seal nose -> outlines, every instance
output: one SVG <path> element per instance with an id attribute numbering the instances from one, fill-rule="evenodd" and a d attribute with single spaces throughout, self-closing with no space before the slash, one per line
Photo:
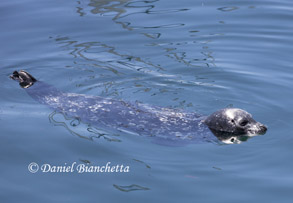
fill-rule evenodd
<path id="1" fill-rule="evenodd" d="M 267 131 L 267 127 L 265 125 L 261 124 L 260 123 L 260 127 L 259 125 L 261 132 L 265 133 Z"/>

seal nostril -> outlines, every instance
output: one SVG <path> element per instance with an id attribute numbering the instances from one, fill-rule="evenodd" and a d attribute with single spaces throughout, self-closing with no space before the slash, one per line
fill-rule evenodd
<path id="1" fill-rule="evenodd" d="M 267 127 L 265 125 L 261 125 L 260 128 L 263 132 L 266 132 L 267 131 Z"/>

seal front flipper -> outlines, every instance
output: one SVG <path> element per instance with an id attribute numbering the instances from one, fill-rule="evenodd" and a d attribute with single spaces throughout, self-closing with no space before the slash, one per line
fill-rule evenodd
<path id="1" fill-rule="evenodd" d="M 19 85 L 23 88 L 28 88 L 32 86 L 36 81 L 37 83 L 37 80 L 31 75 L 25 71 L 24 70 L 20 70 L 18 73 L 18 71 L 14 71 L 12 75 L 9 77 L 14 80 L 19 81 Z"/>

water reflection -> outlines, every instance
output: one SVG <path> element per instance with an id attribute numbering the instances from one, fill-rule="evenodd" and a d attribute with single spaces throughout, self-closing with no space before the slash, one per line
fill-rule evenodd
<path id="1" fill-rule="evenodd" d="M 96 14 L 100 14 L 104 15 L 108 13 L 115 13 L 113 20 L 118 19 L 122 14 L 126 13 L 126 9 L 122 8 L 126 5 L 125 4 L 129 2 L 130 0 L 91 0 L 88 6 L 93 7 L 93 9 L 91 9 L 91 13 Z"/>
<path id="2" fill-rule="evenodd" d="M 127 186 L 121 186 L 114 184 L 113 185 L 114 187 L 119 190 L 123 192 L 129 192 L 139 190 L 150 190 L 150 188 L 145 187 L 138 185 L 134 184 Z"/>
<path id="3" fill-rule="evenodd" d="M 94 141 L 94 139 L 98 139 L 102 138 L 107 141 L 112 142 L 121 142 L 121 140 L 117 138 L 120 134 L 114 134 L 110 135 L 106 133 L 102 130 L 94 127 L 89 124 L 84 123 L 78 118 L 72 118 L 68 117 L 63 113 L 58 112 L 54 111 L 49 116 L 49 122 L 56 126 L 60 126 L 64 127 L 67 131 L 73 135 L 83 139 L 88 139 L 86 140 Z"/>
<path id="4" fill-rule="evenodd" d="M 215 84 L 207 82 L 205 78 L 200 77 L 194 78 L 182 80 L 178 75 L 166 71 L 162 64 L 155 64 L 149 59 L 143 59 L 143 58 L 118 51 L 114 46 L 110 46 L 104 43 L 98 42 L 79 42 L 66 37 L 56 36 L 55 41 L 74 58 L 74 67 L 86 71 L 92 71 L 99 69 L 100 76 L 103 77 L 109 72 L 117 76 L 127 75 L 127 81 L 113 80 L 113 78 L 104 82 L 103 83 L 89 84 L 87 88 L 89 90 L 96 88 L 104 88 L 105 96 L 117 96 L 121 94 L 121 88 L 118 83 L 120 82 L 126 85 L 129 83 L 129 87 L 134 88 L 134 92 L 141 91 L 146 92 L 146 88 L 150 88 L 155 85 L 160 94 L 167 91 L 173 91 L 180 88 L 177 84 L 192 86 L 216 86 Z M 166 57 L 173 58 L 181 63 L 187 64 L 191 62 L 186 59 L 184 53 L 177 53 L 175 49 L 166 49 L 167 54 Z M 213 58 L 210 53 L 207 51 L 202 53 L 207 57 L 202 59 L 209 67 L 213 62 Z M 144 80 L 150 77 L 157 80 L 157 82 Z M 79 87 L 84 86 L 83 81 L 79 79 Z M 172 90 L 169 90 L 165 83 L 172 85 Z M 94 79 L 97 77 L 94 73 L 88 80 Z M 159 94 L 157 92 L 149 92 L 153 95 Z M 170 45 L 178 46 L 178 45 L 171 43 Z M 193 59 L 193 61 L 197 61 L 197 59 Z M 224 87 L 218 86 L 220 88 Z"/>
<path id="5" fill-rule="evenodd" d="M 155 64 L 148 60 L 142 58 L 117 51 L 115 47 L 99 42 L 80 42 L 72 40 L 68 37 L 56 37 L 55 40 L 63 49 L 69 50 L 69 54 L 74 57 L 74 65 L 85 70 L 92 70 L 97 68 L 109 71 L 115 75 L 124 75 L 126 74 L 131 76 L 134 71 L 136 75 L 138 71 L 143 76 L 149 75 L 154 76 L 160 76 L 160 77 L 164 75 L 163 71 L 164 69 L 159 65 Z"/>
<path id="6" fill-rule="evenodd" d="M 81 7 L 82 2 L 81 1 L 77 1 L 78 6 L 77 7 L 76 6 L 77 10 L 76 12 L 80 15 L 79 16 L 83 17 L 86 13 L 83 11 L 82 5 Z"/>
<path id="7" fill-rule="evenodd" d="M 146 168 L 151 169 L 151 166 L 142 161 L 137 159 L 132 159 L 135 161 L 145 165 Z"/>
<path id="8" fill-rule="evenodd" d="M 168 28 L 181 26 L 185 24 L 171 24 L 167 25 L 145 26 L 133 26 L 131 22 L 127 21 L 123 21 L 123 17 L 124 18 L 130 17 L 134 15 L 151 14 L 149 15 L 156 14 L 162 14 L 180 12 L 190 10 L 185 8 L 181 9 L 155 10 L 155 3 L 160 0 L 141 1 L 119 0 L 118 1 L 114 0 L 106 0 L 102 1 L 96 0 L 91 0 L 91 2 L 87 5 L 94 8 L 89 11 L 93 14 L 99 14 L 104 16 L 111 15 L 115 16 L 111 19 L 118 24 L 121 24 L 123 28 L 130 30 L 137 29 L 160 28 Z"/>
<path id="9" fill-rule="evenodd" d="M 231 7 L 222 7 L 217 9 L 224 12 L 227 12 L 232 11 L 238 9 L 238 7 L 233 6 Z"/>
<path id="10" fill-rule="evenodd" d="M 181 23 L 179 18 L 174 17 L 174 15 L 179 17 L 188 12 L 191 8 L 175 8 L 163 9 L 157 8 L 160 0 L 142 1 L 135 1 L 121 0 L 117 1 L 109 0 L 100 1 L 96 0 L 91 0 L 84 9 L 77 9 L 77 13 L 83 17 L 85 12 L 87 12 L 92 15 L 100 15 L 106 17 L 111 17 L 113 22 L 120 25 L 124 30 L 131 31 L 131 35 L 135 35 L 138 39 L 142 35 L 154 41 L 146 44 L 140 44 L 143 46 L 153 46 L 155 50 L 157 48 L 162 50 L 161 57 L 167 57 L 177 62 L 182 63 L 186 66 L 193 67 L 215 67 L 215 58 L 212 56 L 213 52 L 208 44 L 212 41 L 210 40 L 202 40 L 203 35 L 198 33 L 195 34 L 193 29 L 189 31 L 186 31 L 186 23 L 182 17 Z M 183 38 L 170 41 L 169 37 L 173 32 L 175 37 L 179 31 Z M 226 7 L 219 10 L 228 11 L 235 8 Z M 170 20 L 165 20 L 163 21 L 159 20 L 161 17 L 168 18 L 170 15 Z M 208 37 L 216 34 L 209 34 Z M 198 29 L 196 32 L 200 32 Z"/>

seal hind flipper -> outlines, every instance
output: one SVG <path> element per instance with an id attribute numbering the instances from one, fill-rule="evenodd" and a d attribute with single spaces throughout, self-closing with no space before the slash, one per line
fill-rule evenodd
<path id="1" fill-rule="evenodd" d="M 12 75 L 10 77 L 11 79 L 19 81 L 19 85 L 23 88 L 28 88 L 32 86 L 36 81 L 37 83 L 37 81 L 32 75 L 27 72 L 23 70 L 19 70 L 21 71 L 14 71 Z"/>

